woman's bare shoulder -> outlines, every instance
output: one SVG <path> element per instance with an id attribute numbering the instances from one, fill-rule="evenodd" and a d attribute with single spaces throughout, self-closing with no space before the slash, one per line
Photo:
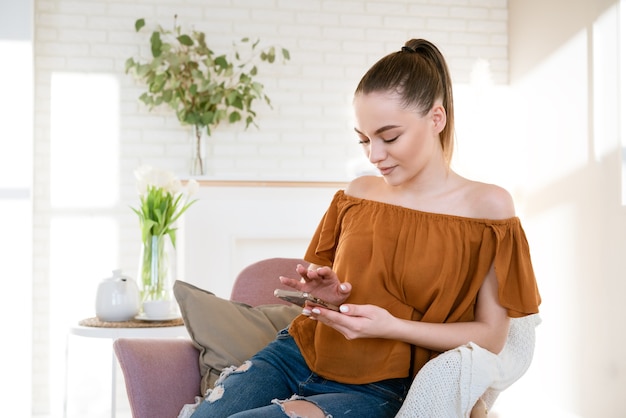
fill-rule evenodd
<path id="1" fill-rule="evenodd" d="M 473 181 L 470 181 L 468 185 L 468 192 L 467 197 L 474 213 L 474 217 L 488 219 L 507 219 L 516 216 L 513 199 L 510 193 L 505 189 L 497 185 Z"/>
<path id="2" fill-rule="evenodd" d="M 372 191 L 376 190 L 384 184 L 384 180 L 380 177 L 376 176 L 361 176 L 354 179 L 350 182 L 346 188 L 345 193 L 353 197 L 366 199 L 371 196 Z"/>

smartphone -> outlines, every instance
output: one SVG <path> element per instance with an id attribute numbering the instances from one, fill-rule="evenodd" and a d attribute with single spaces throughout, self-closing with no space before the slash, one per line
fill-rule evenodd
<path id="1" fill-rule="evenodd" d="M 307 301 L 314 305 L 318 305 L 325 308 L 336 311 L 339 311 L 339 307 L 332 304 L 316 297 L 315 297 L 309 293 L 294 290 L 290 290 L 276 289 L 274 292 L 274 296 L 299 306 L 304 307 Z"/>

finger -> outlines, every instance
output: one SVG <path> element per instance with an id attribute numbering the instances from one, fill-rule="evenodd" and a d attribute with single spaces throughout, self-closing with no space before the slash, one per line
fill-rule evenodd
<path id="1" fill-rule="evenodd" d="M 296 271 L 300 277 L 300 282 L 304 282 L 308 280 L 307 274 L 307 270 L 302 264 L 298 264 L 296 267 Z"/>
<path id="2" fill-rule="evenodd" d="M 361 316 L 365 316 L 364 313 L 366 312 L 361 312 L 362 310 L 362 305 L 346 304 L 342 304 L 339 308 L 341 313 L 348 316 L 354 316 L 352 317 Z"/>
<path id="3" fill-rule="evenodd" d="M 316 269 L 315 271 L 320 278 L 325 279 L 332 278 L 334 273 L 332 269 L 331 268 L 327 266 L 323 266 Z"/>
<path id="4" fill-rule="evenodd" d="M 297 279 L 290 278 L 283 276 L 279 276 L 279 280 L 281 284 L 297 289 L 295 290 L 300 290 L 301 280 Z"/>
<path id="5" fill-rule="evenodd" d="M 312 320 L 317 320 L 321 312 L 318 308 L 306 305 L 305 306 L 301 313 L 305 316 Z"/>
<path id="6" fill-rule="evenodd" d="M 319 273 L 319 269 L 316 269 L 312 270 L 307 270 L 306 275 L 308 280 L 318 280 L 322 278 Z"/>
<path id="7" fill-rule="evenodd" d="M 306 276 L 308 269 L 301 264 L 298 264 L 296 267 L 296 272 L 301 276 Z"/>
<path id="8" fill-rule="evenodd" d="M 350 283 L 346 282 L 339 285 L 339 292 L 344 295 L 350 294 L 352 289 L 352 287 Z"/>
<path id="9" fill-rule="evenodd" d="M 301 265 L 298 265 L 298 269 L 297 270 L 301 277 L 301 281 L 304 282 L 309 282 L 320 279 L 319 275 L 315 269 L 309 269 Z"/>

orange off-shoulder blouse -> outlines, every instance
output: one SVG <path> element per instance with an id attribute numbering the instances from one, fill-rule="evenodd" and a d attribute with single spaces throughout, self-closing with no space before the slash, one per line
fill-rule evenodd
<path id="1" fill-rule="evenodd" d="M 478 219 L 424 212 L 380 202 L 351 197 L 340 190 L 335 195 L 320 223 L 305 255 L 306 260 L 315 264 L 332 266 L 342 281 L 349 281 L 354 289 L 346 303 L 379 305 L 398 318 L 437 323 L 472 321 L 477 294 L 492 263 L 494 263 L 499 289 L 499 301 L 511 318 L 537 313 L 541 301 L 533 270 L 527 240 L 518 217 L 500 220 Z M 387 379 L 414 376 L 425 363 L 439 353 L 394 340 L 380 339 L 362 339 L 348 340 L 332 328 L 299 315 L 291 324 L 290 331 L 312 371 L 325 378 L 351 384 L 363 384 Z"/>

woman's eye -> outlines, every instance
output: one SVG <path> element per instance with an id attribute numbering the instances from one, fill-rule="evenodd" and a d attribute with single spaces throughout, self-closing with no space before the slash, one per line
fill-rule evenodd
<path id="1" fill-rule="evenodd" d="M 366 137 L 360 137 L 358 143 L 361 145 L 366 145 L 370 144 L 370 139 L 369 139 Z M 385 143 L 391 143 L 395 141 L 399 138 L 399 134 L 398 136 L 388 139 L 383 138 L 379 138 Z"/>

